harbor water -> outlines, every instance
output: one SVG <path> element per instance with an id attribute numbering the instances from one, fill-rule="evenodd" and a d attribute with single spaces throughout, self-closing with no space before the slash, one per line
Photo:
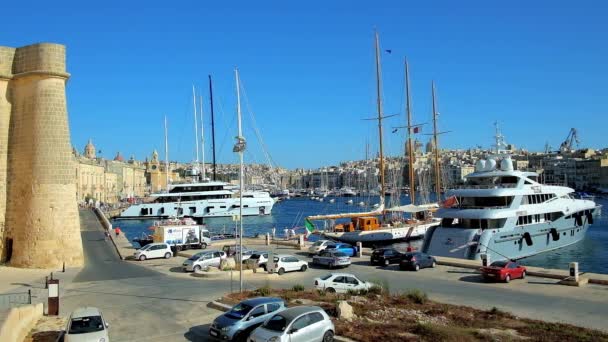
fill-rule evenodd
<path id="1" fill-rule="evenodd" d="M 298 234 L 304 232 L 303 224 L 305 216 L 335 213 L 366 211 L 372 209 L 358 206 L 359 202 L 377 203 L 379 198 L 359 197 L 326 197 L 323 202 L 316 201 L 309 198 L 294 198 L 277 203 L 274 207 L 271 215 L 261 216 L 246 216 L 243 221 L 244 236 L 262 235 L 272 232 L 273 227 L 275 228 L 276 236 L 280 238 L 284 237 L 284 230 L 294 228 Z M 581 272 L 588 272 L 608 274 L 608 214 L 608 199 L 597 198 L 596 202 L 604 207 L 601 216 L 597 217 L 594 224 L 590 227 L 585 238 L 580 242 L 564 248 L 544 253 L 521 260 L 523 265 L 560 269 L 567 269 L 569 262 L 578 261 Z M 151 233 L 149 227 L 153 225 L 154 220 L 114 220 L 112 225 L 120 227 L 129 240 Z M 219 233 L 234 234 L 238 222 L 229 217 L 225 218 L 210 218 L 205 220 L 208 229 L 213 233 Z M 396 248 L 405 249 L 406 244 L 397 244 Z M 410 202 L 406 196 L 400 201 L 405 204 Z M 420 240 L 411 242 L 415 246 L 420 246 Z M 334 199 L 334 203 L 329 203 L 330 199 Z M 352 200 L 352 204 L 347 204 L 348 200 Z"/>

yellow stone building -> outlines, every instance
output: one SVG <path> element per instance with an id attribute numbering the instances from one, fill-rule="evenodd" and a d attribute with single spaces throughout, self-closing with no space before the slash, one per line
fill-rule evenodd
<path id="1" fill-rule="evenodd" d="M 147 182 L 150 188 L 150 192 L 154 193 L 162 191 L 167 189 L 167 178 L 166 167 L 165 163 L 160 162 L 158 157 L 158 153 L 155 149 L 152 154 L 151 160 L 145 160 L 146 174 Z M 171 163 L 169 165 L 169 180 L 170 184 L 176 183 L 181 179 L 179 172 L 172 171 Z"/>

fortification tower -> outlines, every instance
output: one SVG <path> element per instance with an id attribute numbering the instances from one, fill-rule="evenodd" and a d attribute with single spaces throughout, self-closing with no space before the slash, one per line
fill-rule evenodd
<path id="1" fill-rule="evenodd" d="M 15 49 L 12 64 L 12 74 L 8 86 L 8 101 L 11 105 L 10 124 L 8 142 L 8 158 L 6 216 L 6 249 L 11 249 L 10 264 L 19 267 L 46 268 L 59 267 L 65 262 L 65 266 L 77 266 L 83 264 L 83 255 L 77 206 L 75 178 L 68 123 L 65 90 L 65 84 L 69 76 L 65 67 L 65 49 L 63 45 L 43 43 Z M 2 107 L 0 107 L 0 128 L 2 120 Z"/>

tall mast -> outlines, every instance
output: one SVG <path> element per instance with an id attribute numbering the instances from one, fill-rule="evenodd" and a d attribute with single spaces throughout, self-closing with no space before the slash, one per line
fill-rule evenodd
<path id="1" fill-rule="evenodd" d="M 382 120 L 383 116 L 382 99 L 381 67 L 380 66 L 380 53 L 379 36 L 377 30 L 375 33 L 375 54 L 376 68 L 377 90 L 377 101 L 378 121 L 379 143 L 379 164 L 381 185 L 380 204 L 384 205 L 385 187 L 384 164 L 383 147 L 383 139 Z M 383 211 L 383 220 L 385 215 Z"/>
<path id="2" fill-rule="evenodd" d="M 199 154 L 198 135 L 198 131 L 197 114 L 196 97 L 195 88 L 193 84 L 192 88 L 193 94 L 193 98 L 194 118 L 195 140 L 196 150 L 196 158 L 195 163 L 196 161 L 196 165 L 198 168 L 199 158 Z"/>
<path id="3" fill-rule="evenodd" d="M 408 62 L 406 57 L 405 60 L 405 77 L 406 99 L 407 124 L 408 150 L 408 161 L 409 169 L 408 167 L 409 177 L 409 189 L 410 200 L 412 204 L 415 204 L 415 190 L 414 167 L 414 154 L 412 144 L 411 102 L 410 90 L 409 71 L 409 67 Z"/>
<path id="4" fill-rule="evenodd" d="M 200 113 L 200 117 L 201 139 L 201 148 L 202 166 L 202 170 L 201 179 L 204 180 L 206 179 L 205 160 L 204 136 L 204 126 L 203 99 L 202 94 L 199 98 Z"/>
<path id="5" fill-rule="evenodd" d="M 169 165 L 168 144 L 168 139 L 167 122 L 167 118 L 165 114 L 164 121 L 165 142 L 165 159 L 166 179 L 166 189 L 168 193 L 169 191 Z"/>
<path id="6" fill-rule="evenodd" d="M 441 188 L 440 179 L 441 171 L 439 161 L 439 148 L 438 143 L 437 120 L 436 102 L 435 89 L 435 84 L 432 80 L 432 100 L 433 122 L 433 128 L 434 150 L 434 155 L 435 177 L 435 190 L 437 198 L 438 203 L 440 201 L 441 193 Z"/>
<path id="7" fill-rule="evenodd" d="M 210 102 L 211 119 L 212 135 L 212 148 L 213 170 L 213 179 L 215 182 L 216 178 L 216 158 L 215 137 L 214 116 L 213 96 L 212 79 L 211 75 L 208 76 L 209 80 L 209 84 Z"/>
<path id="8" fill-rule="evenodd" d="M 239 238 L 239 242 L 240 246 L 239 251 L 239 262 L 242 262 L 242 251 L 243 247 L 242 243 L 243 231 L 243 220 L 242 216 L 244 183 L 243 180 L 243 171 L 244 167 L 243 158 L 243 153 L 245 149 L 245 140 L 242 134 L 241 106 L 240 101 L 240 90 L 238 70 L 235 68 L 236 89 L 237 101 L 237 111 L 238 131 L 237 142 L 232 151 L 239 153 L 240 164 L 239 179 L 240 188 L 239 195 L 239 223 L 240 227 Z M 243 292 L 243 268 L 240 266 L 240 292 Z"/>

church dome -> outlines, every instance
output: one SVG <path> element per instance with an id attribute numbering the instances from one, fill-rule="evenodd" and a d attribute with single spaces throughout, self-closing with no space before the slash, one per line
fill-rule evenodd
<path id="1" fill-rule="evenodd" d="M 92 139 L 89 139 L 89 140 L 85 147 L 84 152 L 84 156 L 87 158 L 91 159 L 95 159 L 96 157 L 96 149 L 92 142 Z"/>

